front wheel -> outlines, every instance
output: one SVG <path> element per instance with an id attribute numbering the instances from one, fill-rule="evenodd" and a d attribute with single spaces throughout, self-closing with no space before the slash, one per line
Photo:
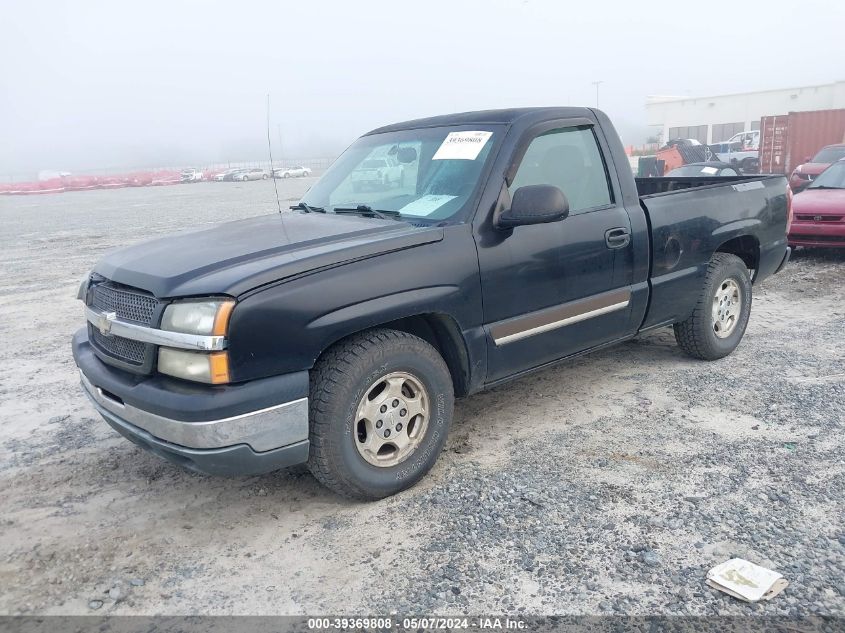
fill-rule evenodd
<path id="1" fill-rule="evenodd" d="M 452 379 L 444 360 L 429 343 L 411 334 L 391 329 L 377 329 L 352 336 L 324 353 L 311 374 L 310 401 L 310 442 L 309 469 L 320 482 L 339 494 L 351 498 L 369 500 L 384 498 L 414 485 L 432 468 L 442 449 L 451 423 L 454 400 Z"/>
<path id="2" fill-rule="evenodd" d="M 704 360 L 715 360 L 724 357 L 733 352 L 742 339 L 749 320 L 752 300 L 752 283 L 748 268 L 739 257 L 726 253 L 716 253 L 709 263 L 703 288 L 692 314 L 684 321 L 674 325 L 675 338 L 681 349 L 689 355 Z"/>

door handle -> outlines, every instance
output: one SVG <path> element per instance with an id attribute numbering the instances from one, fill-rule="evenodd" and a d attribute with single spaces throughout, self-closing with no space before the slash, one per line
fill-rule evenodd
<path id="1" fill-rule="evenodd" d="M 630 242 L 630 233 L 628 229 L 623 227 L 611 228 L 605 232 L 605 239 L 607 247 L 612 249 L 625 248 Z"/>

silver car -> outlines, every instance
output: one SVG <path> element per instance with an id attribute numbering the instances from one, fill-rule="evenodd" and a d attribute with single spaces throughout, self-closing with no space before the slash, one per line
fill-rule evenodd
<path id="1" fill-rule="evenodd" d="M 273 178 L 279 178 L 304 177 L 310 176 L 312 172 L 311 169 L 303 166 L 294 166 L 296 167 L 280 168 L 275 168 L 273 171 Z"/>
<path id="2" fill-rule="evenodd" d="M 268 172 L 260 168 L 253 168 L 251 169 L 245 169 L 235 174 L 232 180 L 239 181 L 264 180 L 269 178 Z"/>

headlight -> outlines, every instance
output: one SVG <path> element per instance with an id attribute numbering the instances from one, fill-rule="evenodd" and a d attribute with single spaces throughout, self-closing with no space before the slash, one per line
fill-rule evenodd
<path id="1" fill-rule="evenodd" d="M 226 352 L 203 353 L 160 347 L 158 358 L 158 372 L 185 379 L 210 384 L 224 384 L 229 382 L 228 357 Z"/>
<path id="2" fill-rule="evenodd" d="M 167 306 L 162 317 L 161 330 L 206 336 L 226 336 L 230 317 L 236 302 L 230 299 L 200 299 L 180 301 Z M 226 351 L 207 353 L 160 347 L 158 358 L 158 372 L 180 378 L 211 384 L 224 384 L 229 382 L 228 355 Z"/>
<path id="3" fill-rule="evenodd" d="M 191 334 L 225 336 L 228 325 L 229 317 L 235 304 L 233 300 L 186 300 L 169 305 L 165 310 L 162 320 L 161 329 L 171 331 Z"/>

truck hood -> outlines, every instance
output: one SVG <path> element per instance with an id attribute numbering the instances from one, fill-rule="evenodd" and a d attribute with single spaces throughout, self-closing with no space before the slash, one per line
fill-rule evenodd
<path id="1" fill-rule="evenodd" d="M 94 272 L 119 283 L 147 290 L 159 298 L 211 295 L 236 296 L 260 286 L 320 269 L 442 240 L 443 229 L 435 227 L 416 227 L 404 222 L 327 214 L 291 212 L 257 217 L 218 225 L 212 228 L 181 233 L 127 247 L 108 254 L 95 266 Z"/>

